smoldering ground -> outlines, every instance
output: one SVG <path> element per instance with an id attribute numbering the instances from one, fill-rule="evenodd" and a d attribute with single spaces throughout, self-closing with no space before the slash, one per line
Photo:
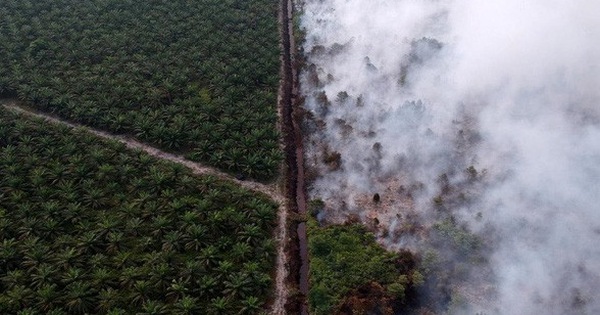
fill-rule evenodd
<path id="1" fill-rule="evenodd" d="M 327 206 L 319 217 L 337 223 L 354 215 L 370 226 L 376 223 L 381 241 L 391 249 L 410 248 L 424 256 L 435 250 L 439 258 L 463 271 L 450 273 L 451 295 L 464 297 L 465 303 L 454 302 L 453 313 L 484 311 L 488 314 L 600 314 L 600 211 L 600 31 L 600 2 L 581 0 L 517 0 L 495 1 L 439 0 L 305 0 L 301 25 L 307 32 L 303 48 L 307 61 L 301 80 L 309 117 L 308 165 L 316 175 L 309 194 L 325 201 Z M 473 235 L 477 247 L 476 259 L 464 253 L 461 242 Z M 371 198 L 376 192 L 382 197 L 376 205 Z M 444 237 L 458 241 L 450 247 Z"/>

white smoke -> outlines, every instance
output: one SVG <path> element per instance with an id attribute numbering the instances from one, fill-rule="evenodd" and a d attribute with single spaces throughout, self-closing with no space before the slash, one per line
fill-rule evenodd
<path id="1" fill-rule="evenodd" d="M 431 219 L 431 200 L 440 194 L 439 177 L 445 173 L 451 186 L 466 182 L 465 169 L 472 165 L 479 171 L 486 169 L 485 184 L 465 189 L 477 196 L 475 204 L 454 206 L 453 213 L 474 232 L 494 231 L 493 251 L 489 259 L 494 272 L 496 293 L 492 305 L 478 305 L 490 314 L 600 314 L 600 217 L 600 10 L 600 2 L 584 0 L 514 0 L 492 1 L 454 0 L 305 0 L 302 23 L 307 33 L 305 45 L 308 66 L 302 79 L 307 108 L 323 123 L 310 138 L 309 153 L 317 157 L 310 162 L 320 173 L 311 189 L 312 197 L 324 199 L 330 206 L 324 216 L 335 222 L 354 212 L 366 223 L 373 216 L 362 198 L 380 192 L 390 205 L 386 213 L 375 215 L 391 230 L 400 225 L 407 209 L 414 209 L 424 220 Z M 390 248 L 419 245 L 419 239 L 406 236 L 388 239 Z M 325 165 L 323 156 L 338 151 L 341 157 L 339 168 Z M 397 192 L 410 191 L 410 198 L 399 197 Z M 323 105 L 323 91 L 331 105 Z"/>

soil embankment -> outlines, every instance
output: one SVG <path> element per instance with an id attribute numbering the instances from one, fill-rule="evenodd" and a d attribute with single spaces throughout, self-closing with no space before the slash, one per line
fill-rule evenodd
<path id="1" fill-rule="evenodd" d="M 302 218 L 306 213 L 306 194 L 304 182 L 303 142 L 300 117 L 297 100 L 298 92 L 297 67 L 295 57 L 296 50 L 293 32 L 293 0 L 281 0 L 281 38 L 283 51 L 282 56 L 282 87 L 280 93 L 280 103 L 281 127 L 284 139 L 286 167 L 285 173 L 286 183 L 286 196 L 289 201 L 289 209 L 297 214 L 296 218 Z M 290 224 L 291 236 L 292 240 L 289 249 L 290 283 L 298 283 L 297 294 L 290 297 L 286 306 L 287 314 L 308 314 L 306 299 L 308 292 L 308 248 L 306 230 L 306 223 L 299 220 L 293 220 Z"/>

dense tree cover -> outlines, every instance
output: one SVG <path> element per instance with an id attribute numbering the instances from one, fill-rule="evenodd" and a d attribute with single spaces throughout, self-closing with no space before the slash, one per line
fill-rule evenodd
<path id="1" fill-rule="evenodd" d="M 356 311 L 361 308 L 350 295 L 357 289 L 373 291 L 372 287 L 381 289 L 382 299 L 390 301 L 398 307 L 404 303 L 406 291 L 415 285 L 419 285 L 424 279 L 415 268 L 413 257 L 407 251 L 401 254 L 388 252 L 375 241 L 375 237 L 360 224 L 334 225 L 320 228 L 314 219 L 310 219 L 308 232 L 309 240 L 310 268 L 310 280 L 309 303 L 312 314 L 338 314 L 342 312 L 345 305 Z M 376 301 L 373 306 L 381 309 L 386 307 L 381 301 Z M 372 296 L 366 296 L 365 300 L 367 304 L 373 302 L 376 297 Z"/>
<path id="2" fill-rule="evenodd" d="M 78 122 L 119 133 L 131 134 L 141 140 L 168 150 L 186 153 L 191 159 L 208 163 L 230 172 L 241 173 L 260 179 L 273 178 L 281 159 L 276 128 L 276 99 L 279 71 L 279 57 L 277 19 L 277 0 L 153 0 L 149 1 L 115 0 L 4 0 L 0 9 L 0 93 L 12 92 L 38 108 Z"/>
<path id="3" fill-rule="evenodd" d="M 182 166 L 157 160 L 140 151 L 131 151 L 118 142 L 102 140 L 87 132 L 23 117 L 0 107 L 0 233 L 0 314 L 254 314 L 260 312 L 271 289 L 271 274 L 274 258 L 274 242 L 271 237 L 275 219 L 276 206 L 267 199 L 215 178 L 194 176 Z"/>

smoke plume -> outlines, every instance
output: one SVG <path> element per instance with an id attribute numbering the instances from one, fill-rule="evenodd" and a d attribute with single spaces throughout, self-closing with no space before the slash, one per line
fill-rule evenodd
<path id="1" fill-rule="evenodd" d="M 470 234 L 477 238 L 484 267 L 469 263 L 462 265 L 472 269 L 452 286 L 468 302 L 449 311 L 459 314 L 480 311 L 489 314 L 600 314 L 600 214 L 600 2 L 583 0 L 514 0 L 492 1 L 448 0 L 304 0 L 302 26 L 307 32 L 303 47 L 307 63 L 301 79 L 308 119 L 308 162 L 315 178 L 310 191 L 311 197 L 323 199 L 326 204 L 318 218 L 331 222 L 341 222 L 353 216 L 378 229 L 381 242 L 391 249 L 408 248 L 420 253 L 433 246 L 447 259 L 469 261 L 461 251 Z M 435 236 L 454 237 L 460 245 L 444 251 Z"/>

